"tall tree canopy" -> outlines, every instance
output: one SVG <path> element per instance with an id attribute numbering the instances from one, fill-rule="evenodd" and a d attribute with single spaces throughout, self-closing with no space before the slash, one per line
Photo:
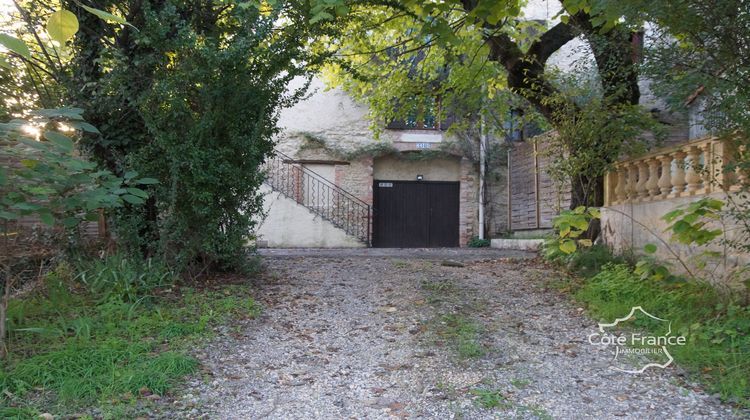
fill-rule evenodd
<path id="1" fill-rule="evenodd" d="M 327 69 L 332 81 L 341 84 L 371 106 L 376 125 L 414 111 L 407 104 L 424 103 L 431 98 L 439 98 L 442 113 L 461 112 L 460 117 L 471 117 L 479 113 L 487 115 L 500 126 L 506 121 L 511 108 L 525 108 L 527 117 L 535 113 L 554 127 L 569 126 L 567 120 L 576 117 L 583 105 L 566 93 L 547 66 L 553 54 L 575 39 L 579 38 L 591 53 L 599 94 L 598 106 L 611 110 L 611 118 L 633 114 L 622 110 L 638 103 L 640 96 L 638 84 L 637 52 L 633 34 L 639 32 L 641 20 L 620 19 L 619 11 L 609 6 L 610 2 L 595 0 L 565 0 L 560 3 L 550 2 L 559 8 L 549 20 L 539 21 L 525 18 L 523 12 L 524 1 L 448 1 L 432 2 L 410 1 L 339 1 L 327 1 L 331 8 L 345 6 L 349 12 L 343 19 L 328 15 L 329 25 L 338 27 L 337 37 L 319 39 L 314 48 L 334 54 L 335 60 Z M 575 174 L 579 179 L 573 182 L 573 205 L 602 205 L 601 169 Z M 599 133 L 599 140 L 609 146 L 600 148 L 599 160 L 609 163 L 619 155 L 619 145 L 612 145 L 605 133 Z M 575 142 L 568 142 L 568 154 L 575 155 L 583 152 Z M 591 154 L 591 143 L 582 146 Z"/>

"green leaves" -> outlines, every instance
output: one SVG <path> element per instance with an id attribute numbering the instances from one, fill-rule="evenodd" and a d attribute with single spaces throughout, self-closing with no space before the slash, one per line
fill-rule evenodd
<path id="1" fill-rule="evenodd" d="M 74 143 L 70 138 L 57 132 L 51 131 L 46 131 L 44 134 L 44 138 L 46 139 L 66 153 L 72 153 L 74 147 Z"/>
<path id="2" fill-rule="evenodd" d="M 0 219 L 14 220 L 24 216 L 37 216 L 45 224 L 50 226 L 57 225 L 70 229 L 79 225 L 81 221 L 97 217 L 97 211 L 121 206 L 125 202 L 135 205 L 142 204 L 149 194 L 135 186 L 139 184 L 132 181 L 138 174 L 132 172 L 130 180 L 117 177 L 109 171 L 98 168 L 96 164 L 74 154 L 75 144 L 72 138 L 59 132 L 48 130 L 42 132 L 42 137 L 47 141 L 37 141 L 26 138 L 22 130 L 23 126 L 30 124 L 41 127 L 49 126 L 52 120 L 70 123 L 63 115 L 69 115 L 74 121 L 82 124 L 79 109 L 70 108 L 55 110 L 39 110 L 32 113 L 33 121 L 19 121 L 0 125 L 0 140 L 4 143 L 0 151 L 0 161 L 17 162 L 21 165 L 12 165 L 0 171 L 0 179 L 4 194 L 0 198 Z M 155 180 L 143 178 L 147 183 Z M 87 131 L 96 130 L 91 125 Z"/>
<path id="3" fill-rule="evenodd" d="M 711 228 L 711 221 L 721 220 L 724 201 L 707 197 L 678 208 L 666 214 L 661 218 L 670 224 L 664 232 L 671 232 L 673 239 L 682 244 L 687 244 L 706 245 L 724 233 L 722 229 L 718 228 Z"/>
<path id="4" fill-rule="evenodd" d="M 0 45 L 2 45 L 11 51 L 27 59 L 31 59 L 31 54 L 29 49 L 27 45 L 22 41 L 12 36 L 0 32 Z"/>
<path id="5" fill-rule="evenodd" d="M 568 210 L 561 212 L 558 216 L 553 219 L 553 225 L 559 236 L 545 245 L 548 247 L 556 247 L 565 254 L 573 254 L 579 247 L 590 247 L 593 245 L 591 239 L 577 239 L 585 233 L 589 228 L 590 223 L 592 219 L 600 218 L 600 211 L 596 208 L 589 208 L 580 206 L 572 210 Z"/>
<path id="6" fill-rule="evenodd" d="M 79 31 L 79 23 L 77 17 L 72 12 L 62 9 L 53 13 L 48 19 L 46 29 L 51 38 L 56 41 L 62 46 Z"/>
<path id="7" fill-rule="evenodd" d="M 156 179 L 152 178 L 141 178 L 137 180 L 136 179 L 135 184 L 146 185 L 150 185 L 157 184 L 160 182 Z"/>
<path id="8" fill-rule="evenodd" d="M 559 248 L 563 253 L 567 254 L 571 254 L 576 251 L 577 247 L 576 242 L 572 240 L 564 240 L 559 243 Z"/>
<path id="9" fill-rule="evenodd" d="M 312 0 L 310 13 L 313 14 L 308 23 L 314 24 L 323 21 L 330 21 L 334 20 L 335 16 L 345 16 L 350 11 L 344 0 Z"/>
<path id="10" fill-rule="evenodd" d="M 103 20 L 112 23 L 116 23 L 130 26 L 135 29 L 135 27 L 129 23 L 123 18 L 102 10 L 83 5 L 79 5 L 84 9 L 90 13 L 91 13 Z"/>

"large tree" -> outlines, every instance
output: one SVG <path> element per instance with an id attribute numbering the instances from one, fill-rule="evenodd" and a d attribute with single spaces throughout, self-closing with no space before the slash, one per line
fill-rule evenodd
<path id="1" fill-rule="evenodd" d="M 509 107 L 519 107 L 519 103 L 501 92 L 509 92 L 526 102 L 527 115 L 534 112 L 543 117 L 553 127 L 563 124 L 560 118 L 574 118 L 580 104 L 565 94 L 550 73 L 547 65 L 553 54 L 579 36 L 591 51 L 600 87 L 602 106 L 613 107 L 612 118 L 618 118 L 620 107 L 637 104 L 640 96 L 633 35 L 639 28 L 634 21 L 621 21 L 605 1 L 591 0 L 564 0 L 555 18 L 542 22 L 523 18 L 522 1 L 453 1 L 430 2 L 404 1 L 396 2 L 340 1 L 352 10 L 347 19 L 331 19 L 330 24 L 340 26 L 340 35 L 321 44 L 321 48 L 336 52 L 337 63 L 332 72 L 334 81 L 341 83 L 357 96 L 368 101 L 376 117 L 382 121 L 397 117 L 404 109 L 401 105 L 413 101 L 416 96 L 440 97 L 444 112 L 465 110 L 483 112 L 502 122 Z M 601 174 L 584 172 L 577 174 L 581 182 L 573 182 L 572 206 L 603 204 Z M 601 158 L 610 162 L 618 156 L 610 147 L 602 148 Z M 579 152 L 573 143 L 567 153 L 574 155 Z"/>

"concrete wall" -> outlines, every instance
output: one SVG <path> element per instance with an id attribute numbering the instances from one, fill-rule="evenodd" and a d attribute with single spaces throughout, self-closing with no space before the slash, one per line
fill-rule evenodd
<path id="1" fill-rule="evenodd" d="M 264 185 L 260 191 L 265 194 L 264 205 L 264 212 L 267 216 L 260 224 L 256 231 L 257 243 L 271 247 L 286 248 L 305 247 L 322 248 L 357 247 L 364 247 L 364 244 L 314 213 L 290 199 Z"/>
<path id="2" fill-rule="evenodd" d="M 643 247 L 648 243 L 656 245 L 658 250 L 655 255 L 658 259 L 671 263 L 673 271 L 680 273 L 686 272 L 679 261 L 683 261 L 691 271 L 698 277 L 716 284 L 739 288 L 736 279 L 727 278 L 727 274 L 750 262 L 750 255 L 727 249 L 726 266 L 724 261 L 710 260 L 705 269 L 700 269 L 696 264 L 705 250 L 725 252 L 722 246 L 707 247 L 689 246 L 671 242 L 669 233 L 663 231 L 669 226 L 661 219 L 663 215 L 676 208 L 702 198 L 703 196 L 685 197 L 641 203 L 631 203 L 602 208 L 602 240 L 618 252 L 627 252 L 632 251 L 638 254 L 643 254 Z M 730 240 L 734 234 L 730 223 L 725 229 Z M 725 197 L 724 192 L 711 194 L 711 196 L 721 199 Z M 670 248 L 679 256 L 679 260 L 668 250 Z M 668 242 L 669 248 L 658 239 Z M 722 228 L 717 223 L 716 228 Z"/>

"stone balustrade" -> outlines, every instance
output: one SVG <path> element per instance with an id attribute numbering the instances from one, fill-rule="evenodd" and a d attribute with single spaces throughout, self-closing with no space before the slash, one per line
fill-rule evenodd
<path id="1" fill-rule="evenodd" d="M 708 194 L 715 191 L 730 191 L 738 189 L 740 185 L 748 185 L 748 176 L 745 172 L 726 173 L 723 169 L 724 162 L 729 162 L 736 152 L 731 150 L 724 141 L 711 137 L 707 137 L 676 146 L 652 152 L 644 156 L 619 162 L 605 177 L 605 206 L 629 203 L 637 203 Z"/>

